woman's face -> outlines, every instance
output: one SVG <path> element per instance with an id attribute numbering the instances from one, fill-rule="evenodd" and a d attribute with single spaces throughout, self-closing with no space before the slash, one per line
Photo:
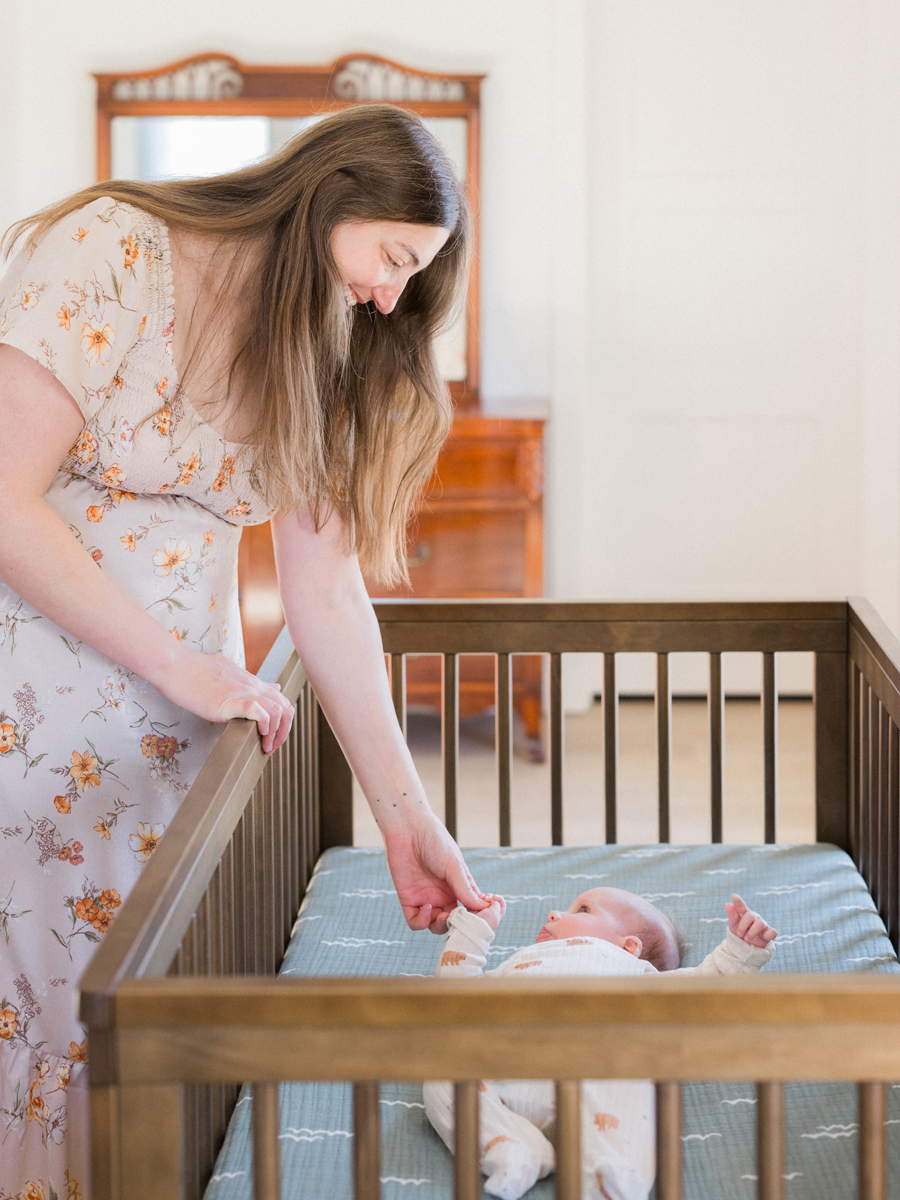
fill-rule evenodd
<path id="1" fill-rule="evenodd" d="M 387 314 L 393 310 L 409 278 L 429 265 L 448 239 L 449 231 L 443 228 L 385 221 L 381 222 L 345 222 L 337 225 L 332 232 L 331 249 L 344 286 L 343 297 L 346 308 L 372 301 L 381 313 Z"/>

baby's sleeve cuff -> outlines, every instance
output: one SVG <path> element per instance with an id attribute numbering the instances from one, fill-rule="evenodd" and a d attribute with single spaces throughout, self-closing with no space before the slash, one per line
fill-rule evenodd
<path id="1" fill-rule="evenodd" d="M 753 946 L 744 941 L 728 929 L 725 941 L 725 947 L 728 954 L 736 959 L 744 966 L 754 969 L 764 967 L 772 958 L 775 951 L 774 943 L 770 943 L 764 948 Z"/>
<path id="2" fill-rule="evenodd" d="M 467 936 L 477 943 L 483 943 L 486 947 L 494 940 L 495 932 L 480 916 L 461 907 L 457 907 L 448 918 L 448 926 Z"/>

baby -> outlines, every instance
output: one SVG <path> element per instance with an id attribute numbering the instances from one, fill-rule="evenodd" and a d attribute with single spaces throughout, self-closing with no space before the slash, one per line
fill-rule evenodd
<path id="1" fill-rule="evenodd" d="M 542 977 L 655 975 L 660 972 L 696 975 L 728 975 L 758 972 L 772 957 L 776 932 L 736 894 L 725 906 L 729 926 L 724 941 L 695 968 L 680 968 L 684 948 L 678 930 L 662 912 L 641 896 L 615 887 L 599 887 L 581 894 L 565 912 L 551 911 L 532 944 L 518 951 L 494 969 L 485 973 L 486 954 L 506 907 L 502 896 L 486 895 L 491 906 L 477 914 L 459 908 L 450 915 L 448 932 L 436 973 L 441 978 L 526 975 Z M 655 1089 L 649 1081 L 588 1080 L 582 1086 L 583 1197 L 587 1200 L 647 1200 L 655 1177 Z M 550 1141 L 555 1117 L 553 1084 L 546 1080 L 483 1081 L 480 1096 L 480 1152 L 486 1192 L 503 1200 L 516 1200 L 554 1169 L 554 1152 Z M 424 1085 L 424 1098 L 429 1119 L 449 1149 L 453 1148 L 453 1090 L 448 1082 Z"/>

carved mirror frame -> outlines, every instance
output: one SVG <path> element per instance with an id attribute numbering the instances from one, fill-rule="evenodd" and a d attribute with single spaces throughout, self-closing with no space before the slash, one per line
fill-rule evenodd
<path id="1" fill-rule="evenodd" d="M 471 409 L 478 407 L 479 363 L 479 235 L 478 204 L 480 164 L 479 108 L 481 75 L 439 74 L 421 71 L 366 53 L 349 54 L 323 65 L 269 66 L 245 64 L 227 54 L 207 53 L 187 58 L 157 69 L 140 72 L 95 75 L 98 88 L 97 121 L 97 180 L 111 178 L 112 121 L 115 116 L 217 115 L 284 118 L 321 115 L 363 103 L 390 102 L 426 117 L 461 117 L 466 119 L 466 188 L 473 215 L 473 257 L 467 306 L 465 379 L 448 384 L 457 407 Z"/>

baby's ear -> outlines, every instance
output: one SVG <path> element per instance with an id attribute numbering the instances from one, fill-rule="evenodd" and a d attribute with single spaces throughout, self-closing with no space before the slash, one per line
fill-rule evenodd
<path id="1" fill-rule="evenodd" d="M 643 947 L 641 939 L 634 935 L 628 935 L 618 941 L 618 945 L 636 958 L 640 958 Z"/>

